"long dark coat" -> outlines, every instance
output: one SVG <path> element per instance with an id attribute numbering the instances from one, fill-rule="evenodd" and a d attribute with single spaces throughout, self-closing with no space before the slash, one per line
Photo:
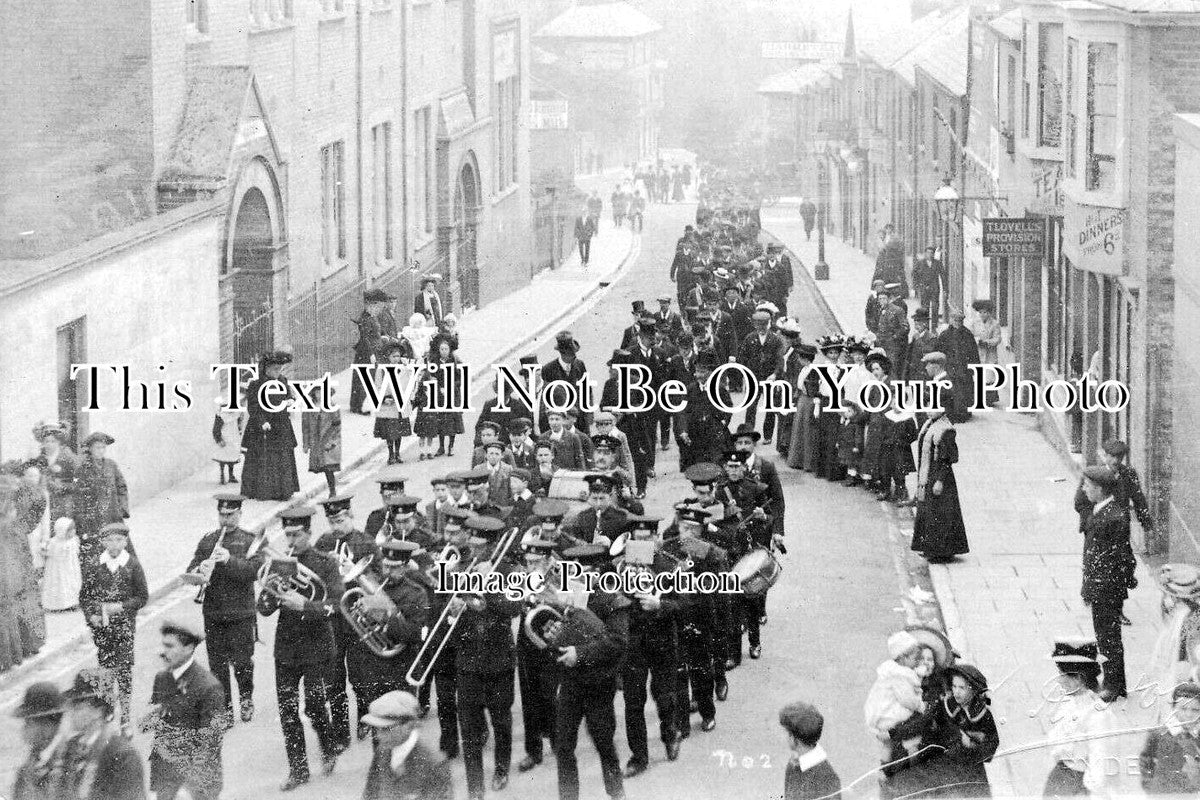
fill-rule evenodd
<path id="1" fill-rule="evenodd" d="M 682 445 L 680 451 L 680 471 L 694 464 L 705 462 L 716 462 L 727 448 L 729 436 L 729 415 L 716 408 L 708 394 L 700 384 L 693 381 L 689 386 L 685 408 L 675 416 L 676 428 L 680 435 L 687 433 L 690 444 Z"/>
<path id="2" fill-rule="evenodd" d="M 218 796 L 223 784 L 221 753 L 222 735 L 218 720 L 225 708 L 224 692 L 220 682 L 205 668 L 194 661 L 177 682 L 169 671 L 162 671 L 155 676 L 151 697 L 151 704 L 161 704 L 163 714 L 155 731 L 153 748 L 149 758 L 151 789 L 157 793 L 182 785 Z"/>
<path id="3" fill-rule="evenodd" d="M 263 500 L 287 500 L 300 489 L 294 451 L 297 443 L 289 412 L 285 410 L 270 412 L 259 403 L 259 389 L 270 379 L 263 377 L 252 382 L 247 388 L 247 404 L 248 420 L 242 443 L 246 453 L 243 467 L 242 492 L 248 499 Z M 287 378 L 276 379 L 290 390 Z M 277 398 L 280 393 L 274 392 L 272 398 Z"/>
<path id="4" fill-rule="evenodd" d="M 977 343 L 972 333 L 964 327 L 958 328 L 951 326 L 938 335 L 935 346 L 946 355 L 945 369 L 952 383 L 955 402 L 955 413 L 950 421 L 954 422 L 964 421 L 969 415 L 968 408 L 971 402 L 973 391 L 973 381 L 968 365 L 979 363 L 980 357 Z"/>
<path id="5" fill-rule="evenodd" d="M 926 423 L 919 432 L 917 440 L 918 472 L 917 508 L 911 549 L 930 558 L 945 558 L 968 553 L 969 547 L 958 494 L 953 465 L 958 459 L 955 429 L 944 415 Z M 943 485 L 942 494 L 934 496 L 934 484 L 940 480 Z"/>

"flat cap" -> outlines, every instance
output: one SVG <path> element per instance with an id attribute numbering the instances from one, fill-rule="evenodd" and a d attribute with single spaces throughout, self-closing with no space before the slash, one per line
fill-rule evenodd
<path id="1" fill-rule="evenodd" d="M 105 525 L 100 529 L 100 536 L 105 537 L 111 535 L 119 535 L 129 537 L 129 529 L 124 523 L 118 522 L 113 522 Z"/>
<path id="2" fill-rule="evenodd" d="M 205 640 L 203 627 L 189 620 L 175 618 L 163 621 L 160 632 L 164 635 L 171 634 L 177 636 L 185 644 L 197 645 Z"/>
<path id="3" fill-rule="evenodd" d="M 1119 480 L 1116 474 L 1107 467 L 1101 466 L 1091 466 L 1083 469 L 1083 477 L 1091 481 L 1105 490 L 1111 492 L 1117 485 Z"/>
<path id="4" fill-rule="evenodd" d="M 371 703 L 368 709 L 368 713 L 361 718 L 363 723 L 376 728 L 390 728 L 408 721 L 418 719 L 421 714 L 420 703 L 410 692 L 393 691 L 385 694 Z"/>
<path id="5" fill-rule="evenodd" d="M 519 479 L 527 483 L 531 481 L 532 476 L 529 470 L 521 467 L 514 467 L 510 472 L 510 477 Z"/>
<path id="6" fill-rule="evenodd" d="M 498 434 L 501 433 L 501 426 L 493 420 L 485 420 L 478 423 L 477 430 L 489 429 Z"/>
<path id="7" fill-rule="evenodd" d="M 802 741 L 809 742 L 819 739 L 823 730 L 823 716 L 814 706 L 805 702 L 799 701 L 784 706 L 779 713 L 779 724 L 793 736 Z"/>
<path id="8" fill-rule="evenodd" d="M 945 354 L 939 351 L 933 351 L 922 357 L 922 363 L 934 363 L 943 364 L 946 362 L 947 358 Z"/>

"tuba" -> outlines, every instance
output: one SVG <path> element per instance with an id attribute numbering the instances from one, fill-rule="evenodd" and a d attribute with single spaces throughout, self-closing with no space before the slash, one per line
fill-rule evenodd
<path id="1" fill-rule="evenodd" d="M 372 653 L 381 658 L 393 658 L 405 649 L 404 643 L 394 642 L 388 637 L 387 629 L 389 621 L 400 613 L 383 591 L 385 584 L 379 582 L 366 571 L 372 560 L 369 556 L 357 562 L 349 569 L 342 572 L 343 583 L 355 583 L 342 596 L 339 602 L 339 609 L 359 639 Z M 384 618 L 380 620 L 372 617 L 364 607 L 363 602 L 367 596 L 381 596 L 387 599 L 389 607 Z"/>
<path id="2" fill-rule="evenodd" d="M 427 633 L 421 648 L 416 655 L 405 677 L 408 683 L 416 688 L 426 683 L 433 670 L 441 653 L 449 642 L 464 610 L 463 608 L 455 608 L 455 600 L 460 598 L 461 593 L 453 593 L 435 624 Z M 521 536 L 519 527 L 513 527 L 502 536 L 488 559 L 491 568 L 487 574 L 495 571 Z M 477 555 L 468 566 L 467 571 L 473 569 L 480 560 Z"/>
<path id="3" fill-rule="evenodd" d="M 280 553 L 268 544 L 261 547 L 267 558 L 257 574 L 257 580 L 264 592 L 279 600 L 292 591 L 297 592 L 311 602 L 323 602 L 327 597 L 327 588 L 323 580 L 314 572 L 291 555 L 291 548 L 286 554 Z"/>

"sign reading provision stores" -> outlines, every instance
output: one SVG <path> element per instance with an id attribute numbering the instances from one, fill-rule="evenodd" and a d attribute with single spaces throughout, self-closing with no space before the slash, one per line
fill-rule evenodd
<path id="1" fill-rule="evenodd" d="M 1046 227 L 1045 217 L 1027 217 L 1025 218 L 987 218 L 983 219 L 982 238 L 983 257 L 1040 257 L 1044 254 Z"/>

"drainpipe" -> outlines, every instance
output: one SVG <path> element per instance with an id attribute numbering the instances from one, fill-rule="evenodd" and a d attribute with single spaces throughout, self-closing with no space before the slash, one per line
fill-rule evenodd
<path id="1" fill-rule="evenodd" d="M 363 208 L 364 192 L 363 182 L 364 176 L 364 161 L 363 157 L 364 133 L 363 71 L 364 65 L 363 42 L 363 5 L 370 0 L 355 0 L 356 18 L 356 139 L 357 210 L 358 268 L 360 278 L 366 275 L 364 253 L 364 212 Z"/>
<path id="2" fill-rule="evenodd" d="M 399 2 L 401 25 L 400 37 L 401 43 L 401 118 L 399 127 L 400 133 L 400 176 L 401 212 L 400 239 L 401 269 L 407 269 L 411 262 L 411 254 L 409 250 L 409 197 L 407 191 L 408 157 L 408 142 L 409 99 L 408 86 L 409 77 L 408 50 L 408 12 L 409 2 Z"/>

